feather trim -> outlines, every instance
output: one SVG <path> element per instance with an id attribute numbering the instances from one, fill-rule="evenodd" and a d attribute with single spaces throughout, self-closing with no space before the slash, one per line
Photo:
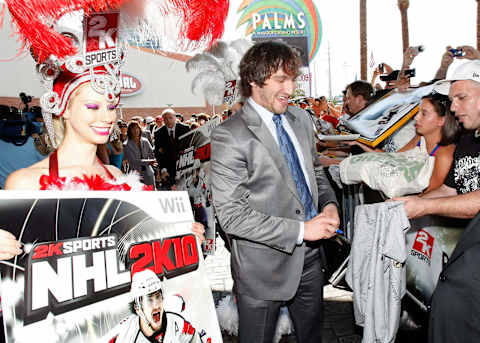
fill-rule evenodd
<path id="1" fill-rule="evenodd" d="M 238 323 L 239 319 L 237 306 L 232 295 L 228 295 L 221 299 L 216 308 L 217 316 L 219 324 L 222 330 L 230 335 L 237 336 L 238 334 Z M 281 307 L 279 316 L 277 320 L 276 329 L 273 340 L 274 343 L 278 343 L 283 335 L 290 334 L 293 332 L 293 324 L 289 315 L 288 309 L 285 307 Z"/>
<path id="2" fill-rule="evenodd" d="M 61 177 L 55 177 L 48 175 L 42 175 L 40 178 L 40 190 L 56 190 L 79 191 L 97 190 L 114 191 L 138 191 L 153 190 L 152 186 L 147 186 L 140 182 L 140 174 L 133 172 L 126 175 L 121 176 L 113 180 L 106 180 L 99 175 L 76 177 L 71 178 Z"/>

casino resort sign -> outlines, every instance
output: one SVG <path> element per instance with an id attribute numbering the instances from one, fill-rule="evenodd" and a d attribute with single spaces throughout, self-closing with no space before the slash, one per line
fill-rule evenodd
<path id="1" fill-rule="evenodd" d="M 306 53 L 308 60 L 312 60 L 318 51 L 321 42 L 322 32 L 322 23 L 317 8 L 312 0 L 244 0 L 236 11 L 241 15 L 237 23 L 237 27 L 245 25 L 245 37 L 250 36 L 254 39 L 278 38 L 282 37 L 295 38 L 303 38 L 306 42 Z"/>

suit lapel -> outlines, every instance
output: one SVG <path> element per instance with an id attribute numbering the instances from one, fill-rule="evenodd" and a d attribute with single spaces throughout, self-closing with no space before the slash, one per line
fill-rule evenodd
<path id="1" fill-rule="evenodd" d="M 243 107 L 243 117 L 248 127 L 252 132 L 270 153 L 270 156 L 274 162 L 274 164 L 282 176 L 288 176 L 284 178 L 286 184 L 294 197 L 301 203 L 296 186 L 284 156 L 275 140 L 259 115 L 247 101 Z"/>
<path id="2" fill-rule="evenodd" d="M 463 233 L 452 254 L 447 264 L 446 269 L 467 250 L 473 246 L 480 243 L 480 213 L 478 213 L 471 221 Z"/>

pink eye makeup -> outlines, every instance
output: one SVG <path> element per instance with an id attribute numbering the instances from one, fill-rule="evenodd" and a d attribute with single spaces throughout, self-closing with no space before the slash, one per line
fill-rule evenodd
<path id="1" fill-rule="evenodd" d="M 108 105 L 107 108 L 109 111 L 115 110 L 116 109 L 116 105 L 110 104 L 112 105 Z"/>
<path id="2" fill-rule="evenodd" d="M 96 104 L 85 104 L 85 107 L 90 110 L 98 110 L 99 108 L 100 107 Z"/>

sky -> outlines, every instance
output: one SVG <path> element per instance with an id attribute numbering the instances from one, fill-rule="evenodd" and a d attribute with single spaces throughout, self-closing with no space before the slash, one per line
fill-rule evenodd
<path id="1" fill-rule="evenodd" d="M 476 12 L 477 2 L 473 0 L 411 0 L 408 12 L 410 46 L 424 45 L 425 51 L 419 54 L 412 64 L 412 68 L 416 69 L 416 77 L 411 80 L 413 84 L 433 79 L 446 46 L 471 45 L 476 46 Z M 314 75 L 314 83 L 312 90 L 313 96 L 329 95 L 328 78 L 328 45 L 330 50 L 332 81 L 332 95 L 338 95 L 348 83 L 360 78 L 360 63 L 359 0 L 319 0 L 315 2 L 324 28 L 320 50 L 311 64 L 311 71 Z M 383 62 L 389 64 L 394 69 L 400 69 L 402 61 L 401 17 L 396 0 L 367 0 L 367 28 L 368 64 L 372 53 L 376 65 Z M 449 69 L 450 73 L 463 61 L 455 61 Z M 369 68 L 368 82 L 374 69 Z"/>
<path id="2" fill-rule="evenodd" d="M 476 0 L 410 0 L 410 6 L 408 10 L 410 46 L 423 45 L 426 49 L 413 62 L 412 67 L 416 69 L 417 76 L 413 79 L 413 84 L 432 79 L 440 63 L 441 57 L 447 45 L 476 45 Z M 313 80 L 312 91 L 313 96 L 329 95 L 328 68 L 328 51 L 330 47 L 332 84 L 331 95 L 339 95 L 346 85 L 360 78 L 359 7 L 360 0 L 313 0 L 319 13 L 322 24 L 322 38 L 319 50 L 310 66 Z M 383 62 L 398 70 L 402 65 L 402 53 L 401 20 L 396 0 L 367 0 L 367 20 L 368 64 L 372 53 L 376 65 Z M 246 29 L 236 27 L 239 16 L 237 9 L 244 0 L 230 0 L 230 9 L 226 25 L 226 30 L 222 40 L 228 41 L 243 37 Z M 16 49 L 12 46 L 9 53 L 3 52 L 1 58 L 9 58 Z M 449 70 L 450 74 L 461 61 L 456 61 Z M 13 44 L 14 40 L 10 39 L 2 46 Z M 369 68 L 368 82 L 374 69 Z M 5 26 L 2 33 L 7 36 Z"/>

